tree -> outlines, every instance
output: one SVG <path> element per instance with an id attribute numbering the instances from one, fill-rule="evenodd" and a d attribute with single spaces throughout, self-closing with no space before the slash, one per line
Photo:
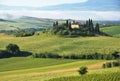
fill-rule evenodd
<path id="1" fill-rule="evenodd" d="M 66 27 L 69 27 L 69 20 L 66 20 Z"/>
<path id="2" fill-rule="evenodd" d="M 79 71 L 78 70 L 79 74 L 83 75 L 87 73 L 88 72 L 87 69 L 89 68 L 85 67 L 81 67 Z"/>
<path id="3" fill-rule="evenodd" d="M 58 21 L 56 21 L 56 26 L 58 26 Z"/>
<path id="4" fill-rule="evenodd" d="M 19 55 L 20 51 L 19 47 L 15 44 L 8 44 L 10 45 L 6 46 L 6 50 L 7 52 L 16 56 L 17 55 Z"/>
<path id="5" fill-rule="evenodd" d="M 100 28 L 98 23 L 96 23 L 95 32 L 98 33 L 100 32 Z"/>

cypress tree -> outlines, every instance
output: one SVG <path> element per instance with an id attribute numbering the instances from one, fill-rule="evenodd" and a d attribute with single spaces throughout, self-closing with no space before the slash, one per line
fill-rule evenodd
<path id="1" fill-rule="evenodd" d="M 66 26 L 69 27 L 69 22 L 70 21 L 66 20 Z"/>
<path id="2" fill-rule="evenodd" d="M 58 26 L 58 21 L 56 21 L 56 26 Z"/>
<path id="3" fill-rule="evenodd" d="M 96 22 L 95 32 L 98 33 L 100 32 L 99 24 L 97 23 Z"/>

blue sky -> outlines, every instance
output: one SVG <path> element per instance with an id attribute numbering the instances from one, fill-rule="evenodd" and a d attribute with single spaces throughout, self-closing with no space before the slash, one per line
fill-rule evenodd
<path id="1" fill-rule="evenodd" d="M 10 14 L 15 16 L 13 17 L 29 16 L 43 18 L 63 19 L 74 19 L 85 20 L 89 18 L 91 18 L 95 20 L 120 20 L 120 0 L 0 0 L 0 18 L 6 18 L 6 13 L 7 15 Z"/>

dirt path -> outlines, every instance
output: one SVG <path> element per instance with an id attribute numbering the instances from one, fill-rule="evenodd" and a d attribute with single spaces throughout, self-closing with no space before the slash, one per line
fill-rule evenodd
<path id="1" fill-rule="evenodd" d="M 3 76 L 2 78 L 6 78 L 7 76 L 7 78 L 14 77 L 27 76 L 29 76 L 42 75 L 54 73 L 59 73 L 66 72 L 75 71 L 79 70 L 79 67 L 76 68 L 73 68 L 60 70 L 56 70 L 47 72 L 38 72 L 28 73 L 24 74 L 12 75 Z M 101 68 L 103 63 L 98 63 L 96 64 L 90 65 L 89 64 L 88 69 L 92 69 Z"/>

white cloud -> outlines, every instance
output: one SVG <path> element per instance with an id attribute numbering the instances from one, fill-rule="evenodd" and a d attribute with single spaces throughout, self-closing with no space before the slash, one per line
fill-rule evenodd
<path id="1" fill-rule="evenodd" d="M 89 18 L 92 18 L 94 20 L 120 20 L 120 14 L 119 16 L 120 12 L 120 11 L 105 11 L 107 12 L 103 11 L 40 11 L 32 10 L 34 11 L 24 10 L 20 10 L 22 11 L 16 10 L 17 11 L 9 10 L 0 10 L 1 17 L 3 17 L 2 13 L 3 14 L 11 14 L 15 16 L 16 17 L 25 16 L 29 16 L 42 18 L 46 18 L 59 19 L 74 19 L 85 20 Z"/>
<path id="2" fill-rule="evenodd" d="M 40 6 L 38 7 L 45 6 L 56 5 L 60 4 L 69 3 L 76 3 L 81 2 L 85 2 L 88 0 L 0 0 L 0 4 L 12 6 Z"/>

